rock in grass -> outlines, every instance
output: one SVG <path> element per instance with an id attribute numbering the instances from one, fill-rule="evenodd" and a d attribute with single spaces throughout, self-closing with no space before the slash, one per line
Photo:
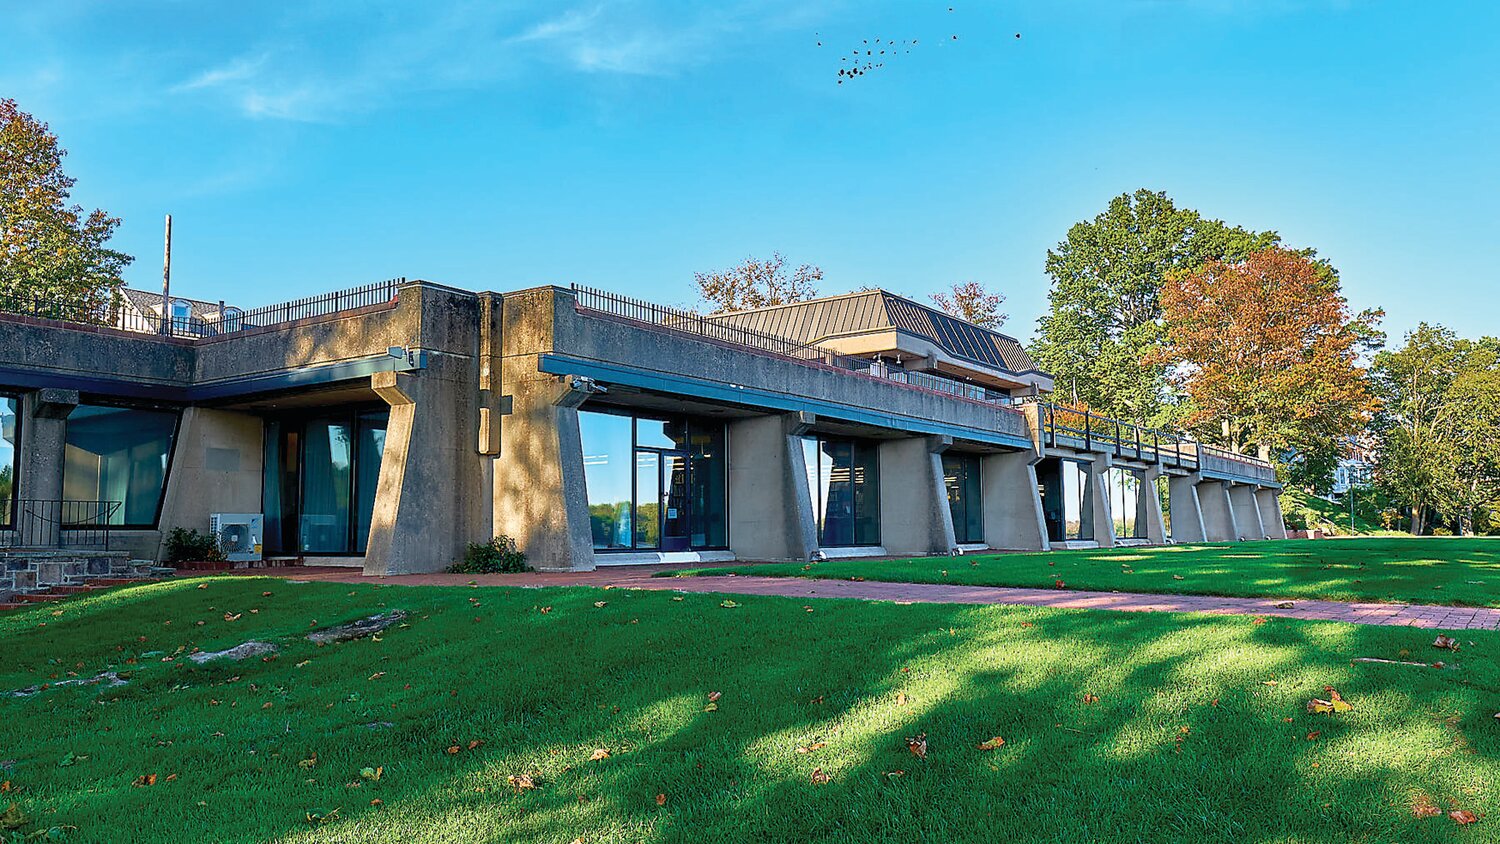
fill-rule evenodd
<path id="1" fill-rule="evenodd" d="M 227 659 L 235 661 L 268 655 L 277 652 L 278 647 L 271 643 L 255 641 L 250 641 L 222 651 L 212 652 L 199 652 L 189 655 L 189 659 L 195 663 L 200 664 L 219 659 Z"/>
<path id="2" fill-rule="evenodd" d="M 405 620 L 409 616 L 406 611 L 397 609 L 348 623 L 315 631 L 307 635 L 308 640 L 320 645 L 353 640 L 366 637 L 382 631 Z"/>
<path id="3" fill-rule="evenodd" d="M 47 689 L 57 687 L 91 685 L 103 683 L 110 687 L 125 685 L 128 681 L 129 674 L 123 675 L 115 671 L 106 671 L 92 677 L 84 678 L 72 678 L 34 685 L 13 691 L 9 694 L 14 697 L 29 697 Z"/>

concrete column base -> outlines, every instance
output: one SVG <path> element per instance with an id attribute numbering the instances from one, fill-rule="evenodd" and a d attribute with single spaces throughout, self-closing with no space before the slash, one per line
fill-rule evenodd
<path id="1" fill-rule="evenodd" d="M 1034 452 L 1023 451 L 988 455 L 981 459 L 981 497 L 986 545 L 993 549 L 1039 551 L 1050 550 L 1035 467 L 1037 458 Z"/>
<path id="2" fill-rule="evenodd" d="M 818 551 L 817 532 L 800 437 L 815 420 L 812 414 L 796 413 L 735 420 L 727 424 L 729 461 L 728 474 L 729 543 L 737 558 L 754 560 L 811 561 Z"/>
<path id="3" fill-rule="evenodd" d="M 1197 493 L 1203 517 L 1206 539 L 1212 542 L 1225 542 L 1236 541 L 1241 537 L 1235 511 L 1230 499 L 1229 482 L 1204 479 L 1197 486 Z"/>
<path id="4" fill-rule="evenodd" d="M 1235 517 L 1235 522 L 1239 540 L 1264 540 L 1267 535 L 1262 523 L 1259 505 L 1255 494 L 1257 489 L 1254 485 L 1234 484 L 1230 489 L 1230 498 Z"/>
<path id="5" fill-rule="evenodd" d="M 1088 470 L 1089 486 L 1083 505 L 1092 513 L 1093 529 L 1093 537 L 1099 548 L 1110 548 L 1116 546 L 1116 540 L 1108 487 L 1108 471 L 1112 465 L 1112 456 L 1108 454 L 1096 455 L 1087 466 Z"/>
<path id="6" fill-rule="evenodd" d="M 1174 543 L 1198 543 L 1207 541 L 1204 516 L 1198 493 L 1199 480 L 1196 475 L 1168 477 L 1171 538 Z"/>
<path id="7" fill-rule="evenodd" d="M 1287 532 L 1279 500 L 1279 490 L 1274 488 L 1258 488 L 1255 493 L 1261 515 L 1262 525 L 1270 539 L 1287 539 Z"/>
<path id="8" fill-rule="evenodd" d="M 952 443 L 951 437 L 926 436 L 881 441 L 879 445 L 880 485 L 881 546 L 892 555 L 954 554 L 958 550 L 946 495 L 941 455 Z"/>

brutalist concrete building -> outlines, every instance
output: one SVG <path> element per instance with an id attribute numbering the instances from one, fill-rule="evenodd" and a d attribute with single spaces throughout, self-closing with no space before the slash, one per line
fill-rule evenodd
<path id="1" fill-rule="evenodd" d="M 1051 403 L 1051 382 L 1015 340 L 881 290 L 706 317 L 585 288 L 541 287 L 507 293 L 474 293 L 428 282 L 396 280 L 264 308 L 172 303 L 132 293 L 128 311 L 75 313 L 58 302 L 0 301 L 0 546 L 20 570 L 25 551 L 54 553 L 103 544 L 128 557 L 154 560 L 169 529 L 225 527 L 216 515 L 258 516 L 254 538 L 259 556 L 363 567 L 368 574 L 438 571 L 462 556 L 466 543 L 510 535 L 538 569 L 571 570 L 640 562 L 904 555 L 1284 537 L 1274 470 L 1262 461 Z"/>

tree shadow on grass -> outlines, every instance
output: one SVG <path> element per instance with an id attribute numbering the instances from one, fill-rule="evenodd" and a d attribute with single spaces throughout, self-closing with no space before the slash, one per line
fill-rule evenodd
<path id="1" fill-rule="evenodd" d="M 1418 790 L 1440 801 L 1478 801 L 1497 778 L 1497 743 L 1481 700 L 1499 687 L 1488 637 L 1453 658 L 1451 671 L 1348 664 L 1353 656 L 1391 656 L 1429 646 L 1430 632 L 1276 620 L 940 605 L 912 606 L 731 596 L 740 607 L 720 608 L 722 596 L 591 590 L 409 589 L 393 599 L 417 613 L 409 629 L 329 649 L 297 644 L 271 663 L 163 670 L 111 695 L 75 690 L 26 705 L 25 717 L 50 708 L 54 720 L 23 745 L 61 750 L 70 734 L 102 745 L 85 766 L 24 772 L 85 834 L 133 818 L 143 840 L 191 831 L 216 840 L 398 841 L 607 840 L 1165 840 L 1456 840 L 1451 820 L 1413 820 L 1406 807 Z M 1307 715 L 1302 706 L 1326 684 L 1340 689 L 1357 707 L 1336 717 Z M 144 790 L 127 785 L 136 774 L 175 766 L 193 778 Z M 302 816 L 312 807 L 341 809 L 341 820 L 314 828 Z M 350 788 L 362 766 L 384 766 L 382 780 Z M 903 739 L 926 733 L 928 758 L 912 756 Z M 505 777 L 535 775 L 539 788 L 517 792 Z M 361 588 L 357 600 L 391 602 L 391 591 Z M 319 587 L 318 597 L 334 604 L 344 587 Z M 975 747 L 997 734 L 1007 743 L 995 752 Z M 589 762 L 594 748 L 609 748 L 609 758 Z M 830 775 L 828 784 L 812 783 L 815 767 Z M 705 712 L 711 690 L 724 695 Z"/>

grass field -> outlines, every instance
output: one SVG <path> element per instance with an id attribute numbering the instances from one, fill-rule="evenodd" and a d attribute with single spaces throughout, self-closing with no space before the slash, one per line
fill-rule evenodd
<path id="1" fill-rule="evenodd" d="M 1016 554 L 972 555 L 901 560 L 838 560 L 816 563 L 731 566 L 674 571 L 675 576 L 728 573 L 818 578 L 1052 588 L 1061 580 L 1068 588 L 1107 591 L 1394 602 L 1473 606 L 1500 606 L 1500 539 L 1476 538 L 1377 538 L 1293 540 Z"/>
<path id="2" fill-rule="evenodd" d="M 136 586 L 0 616 L 0 691 L 116 668 L 130 673 L 124 687 L 56 687 L 5 701 L 0 733 L 5 798 L 29 818 L 20 833 L 60 829 L 73 841 L 473 842 L 478 841 L 1391 841 L 1494 841 L 1494 817 L 1463 827 L 1443 814 L 1418 818 L 1414 805 L 1487 813 L 1500 789 L 1500 637 L 1466 632 L 1458 654 L 1432 649 L 1432 631 L 1251 618 L 733 597 L 616 590 L 350 586 L 225 577 Z M 301 637 L 307 630 L 398 606 L 412 613 L 408 624 L 371 639 L 318 648 Z M 256 638 L 283 646 L 275 659 L 195 666 L 183 658 L 195 648 L 218 650 Z M 1304 705 L 1335 686 L 1353 711 L 1311 715 Z M 1448 661 L 1446 668 L 1349 662 L 1355 657 Z M 925 733 L 926 759 L 909 752 L 905 739 Z M 536 787 L 516 788 L 507 778 L 526 776 Z"/>

